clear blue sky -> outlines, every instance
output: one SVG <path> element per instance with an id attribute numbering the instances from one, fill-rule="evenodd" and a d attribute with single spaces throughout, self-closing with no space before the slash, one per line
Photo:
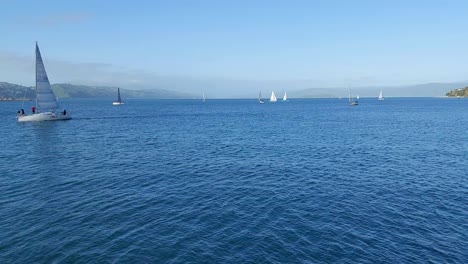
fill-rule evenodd
<path id="1" fill-rule="evenodd" d="M 124 78 L 137 78 L 144 76 L 144 82 L 150 82 L 149 76 L 166 76 L 202 79 L 218 79 L 268 81 L 275 80 L 289 81 L 306 80 L 311 87 L 329 87 L 342 85 L 350 82 L 356 85 L 397 85 L 430 82 L 468 81 L 468 1 L 401 1 L 397 0 L 379 1 L 342 0 L 266 1 L 247 0 L 231 1 L 177 0 L 157 1 L 6 1 L 2 4 L 0 20 L 0 53 L 6 65 L 5 58 L 33 56 L 34 41 L 38 40 L 44 56 L 52 66 L 56 62 L 75 64 L 77 68 L 103 64 L 108 66 L 97 68 L 101 71 L 133 72 Z M 77 70 L 74 82 L 84 79 L 86 71 Z M 0 74 L 0 79 L 4 80 L 11 76 L 22 76 L 14 72 Z M 62 77 L 56 76 L 56 81 L 65 81 Z M 11 71 L 25 70 L 11 67 Z"/>

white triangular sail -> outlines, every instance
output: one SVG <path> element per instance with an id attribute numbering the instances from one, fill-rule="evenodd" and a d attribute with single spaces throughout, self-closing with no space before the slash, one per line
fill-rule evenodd
<path id="1" fill-rule="evenodd" d="M 38 46 L 36 42 L 36 113 L 45 112 L 60 108 L 57 102 L 56 97 L 52 90 L 45 68 L 41 55 L 41 54 Z"/>
<path id="2" fill-rule="evenodd" d="M 277 102 L 277 99 L 275 94 L 273 90 L 270 98 L 270 102 Z"/>
<path id="3" fill-rule="evenodd" d="M 384 100 L 383 93 L 381 89 L 378 99 L 379 100 Z"/>
<path id="4" fill-rule="evenodd" d="M 287 98 L 287 93 L 285 92 L 282 100 L 285 101 L 289 100 Z"/>

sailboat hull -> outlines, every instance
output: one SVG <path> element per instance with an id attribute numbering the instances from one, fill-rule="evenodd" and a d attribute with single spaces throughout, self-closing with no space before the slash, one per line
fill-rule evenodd
<path id="1" fill-rule="evenodd" d="M 114 102 L 111 104 L 116 105 L 124 105 L 124 103 L 122 102 Z"/>
<path id="2" fill-rule="evenodd" d="M 19 116 L 18 118 L 18 122 L 28 122 L 47 121 L 51 121 L 68 120 L 72 118 L 70 114 L 63 115 L 63 113 L 57 114 L 50 112 L 44 112 L 46 113 L 41 113 L 29 115 Z"/>

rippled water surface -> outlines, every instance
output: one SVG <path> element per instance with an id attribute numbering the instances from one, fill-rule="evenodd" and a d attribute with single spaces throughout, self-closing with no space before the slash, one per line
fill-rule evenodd
<path id="1" fill-rule="evenodd" d="M 73 115 L 74 120 L 58 122 L 17 123 L 14 116 L 21 103 L 0 103 L 0 259 L 2 263 L 63 262 L 88 263 L 116 262 L 120 263 L 185 262 L 222 263 L 275 263 L 298 262 L 321 263 L 468 263 L 468 99 L 392 99 L 384 100 L 362 99 L 359 107 L 348 107 L 346 100 L 330 99 L 292 100 L 288 102 L 258 104 L 255 100 L 209 100 L 205 103 L 194 100 L 128 100 L 126 106 L 114 107 L 106 100 L 66 100 L 62 102 Z"/>

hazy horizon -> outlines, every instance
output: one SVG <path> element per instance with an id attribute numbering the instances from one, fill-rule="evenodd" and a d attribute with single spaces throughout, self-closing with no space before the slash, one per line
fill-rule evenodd
<path id="1" fill-rule="evenodd" d="M 37 3 L 32 1 L 27 4 L 12 2 L 4 7 L 4 16 L 0 17 L 0 30 L 4 39 L 0 45 L 0 80 L 29 86 L 34 84 L 34 42 L 38 41 L 51 83 L 68 83 L 101 86 L 116 86 L 129 89 L 156 88 L 194 94 L 204 91 L 216 97 L 228 97 L 274 90 L 280 92 L 319 88 L 332 90 L 341 87 L 396 87 L 435 83 L 464 83 L 468 78 L 465 70 L 468 59 L 464 44 L 468 37 L 464 33 L 468 23 L 464 18 L 468 5 L 463 1 L 442 2 L 438 1 L 394 1 L 387 3 L 364 1 L 343 2 L 339 1 L 278 1 L 273 3 L 262 1 L 240 1 L 233 3 L 210 1 L 199 1 L 194 4 L 184 1 L 139 1 L 135 4 L 115 3 L 110 6 L 104 3 L 71 3 L 52 1 Z"/>

